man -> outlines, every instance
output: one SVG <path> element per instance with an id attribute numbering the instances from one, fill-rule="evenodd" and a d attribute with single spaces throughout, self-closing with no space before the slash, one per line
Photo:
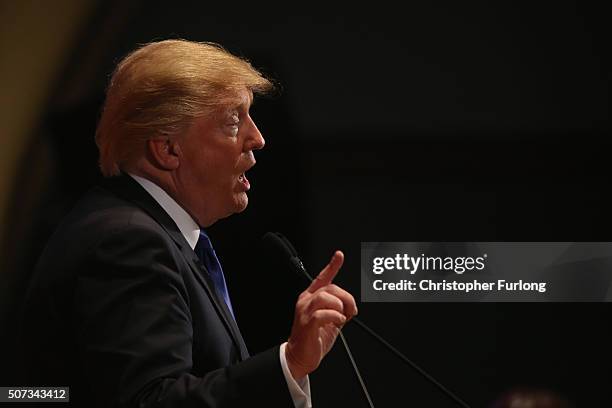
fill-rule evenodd
<path id="1" fill-rule="evenodd" d="M 222 218 L 243 211 L 248 203 L 249 182 L 245 174 L 255 163 L 253 151 L 264 147 L 264 140 L 248 112 L 255 94 L 268 92 L 273 85 L 247 62 L 214 44 L 172 40 L 147 44 L 126 57 L 117 67 L 111 79 L 96 136 L 105 183 L 89 192 L 65 219 L 51 239 L 40 260 L 27 298 L 24 318 L 25 342 L 33 368 L 27 385 L 69 385 L 72 405 L 84 406 L 183 407 L 310 407 L 309 376 L 332 346 L 340 328 L 358 312 L 352 295 L 331 283 L 344 259 L 338 250 L 313 283 L 299 297 L 288 342 L 250 357 L 236 324 L 223 274 L 204 229 Z"/>

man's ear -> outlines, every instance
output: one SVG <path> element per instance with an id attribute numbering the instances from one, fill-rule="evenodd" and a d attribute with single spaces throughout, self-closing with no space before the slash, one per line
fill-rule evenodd
<path id="1" fill-rule="evenodd" d="M 167 137 L 163 137 L 161 138 L 154 138 L 147 140 L 146 144 L 147 148 L 147 152 L 154 166 L 163 170 L 175 170 L 180 166 L 181 152 L 180 147 L 177 142 Z"/>

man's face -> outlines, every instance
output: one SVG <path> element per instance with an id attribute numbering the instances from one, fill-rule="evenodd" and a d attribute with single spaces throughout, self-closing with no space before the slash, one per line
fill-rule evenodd
<path id="1" fill-rule="evenodd" d="M 253 151 L 263 148 L 265 141 L 248 113 L 252 100 L 252 93 L 245 89 L 240 95 L 236 103 L 221 109 L 216 113 L 195 120 L 185 134 L 178 140 L 182 154 L 179 166 L 175 174 L 175 181 L 181 203 L 201 226 L 208 226 L 219 219 L 244 210 L 248 203 L 247 192 L 251 186 L 244 173 L 255 164 Z"/>

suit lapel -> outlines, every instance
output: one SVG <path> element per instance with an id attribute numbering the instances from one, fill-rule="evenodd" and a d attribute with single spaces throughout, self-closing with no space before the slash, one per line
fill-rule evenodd
<path id="1" fill-rule="evenodd" d="M 143 187 L 130 177 L 126 175 L 105 179 L 102 183 L 102 187 L 137 205 L 151 216 L 168 234 L 176 244 L 189 264 L 196 278 L 204 288 L 219 317 L 225 326 L 236 347 L 239 351 L 242 360 L 248 358 L 248 351 L 238 328 L 225 303 L 217 293 L 206 269 L 189 245 L 173 220 Z"/>

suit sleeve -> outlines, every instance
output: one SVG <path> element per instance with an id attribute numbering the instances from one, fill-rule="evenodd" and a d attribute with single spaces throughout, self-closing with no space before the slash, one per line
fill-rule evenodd
<path id="1" fill-rule="evenodd" d="M 102 237 L 86 256 L 76 282 L 73 318 L 82 370 L 88 378 L 92 393 L 100 406 L 141 407 L 245 407 L 249 406 L 288 407 L 293 405 L 283 376 L 277 347 L 252 357 L 238 364 L 212 371 L 200 378 L 192 374 L 192 350 L 193 324 L 190 312 L 188 294 L 178 269 L 178 251 L 171 240 L 157 232 L 141 227 L 129 227 Z"/>

